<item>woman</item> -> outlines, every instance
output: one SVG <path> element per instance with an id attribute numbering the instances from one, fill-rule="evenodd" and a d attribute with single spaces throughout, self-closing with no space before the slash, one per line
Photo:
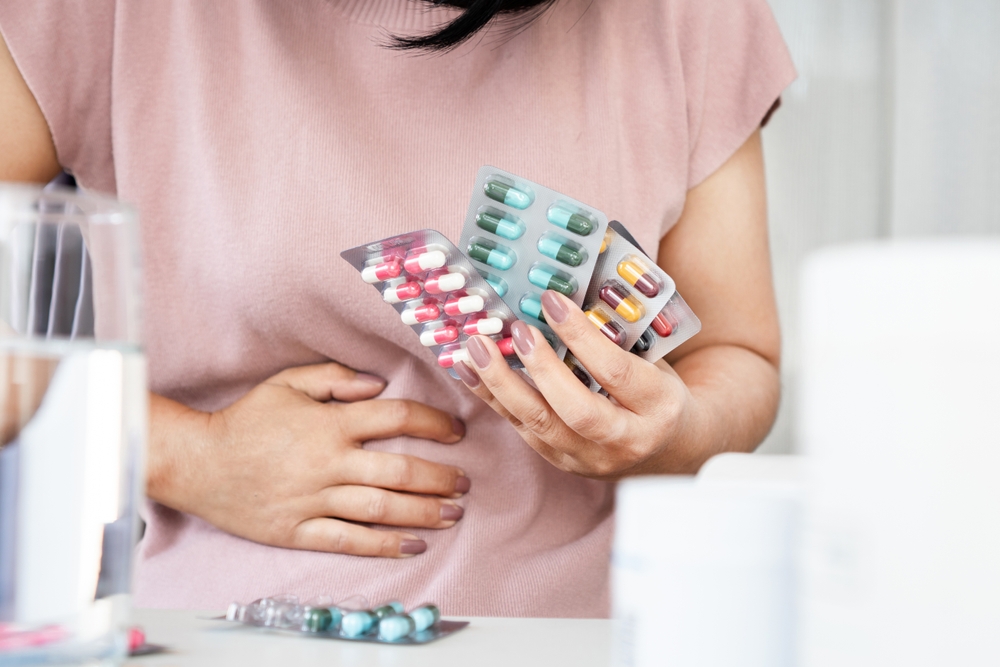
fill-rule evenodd
<path id="1" fill-rule="evenodd" d="M 143 221 L 147 346 L 152 394 L 146 534 L 138 549 L 136 601 L 141 606 L 214 608 L 275 593 L 436 600 L 452 615 L 606 616 L 614 480 L 641 473 L 691 473 L 718 451 L 751 451 L 769 431 L 778 403 L 779 336 L 770 273 L 759 125 L 795 73 L 765 0 L 460 0 L 426 3 L 409 0 L 331 0 L 143 3 L 126 0 L 20 2 L 0 6 L 0 28 L 6 43 L 0 77 L 0 178 L 43 181 L 65 167 L 84 185 L 137 204 Z M 611 346 L 569 301 L 547 292 L 545 316 L 616 400 L 589 395 L 526 326 L 517 329 L 518 351 L 539 386 L 538 392 L 504 368 L 489 340 L 473 346 L 474 367 L 461 368 L 466 386 L 449 378 L 388 306 L 337 256 L 345 247 L 427 226 L 458 239 L 476 169 L 489 162 L 566 193 L 622 220 L 672 277 L 703 323 L 703 332 L 656 366 Z M 393 46 L 443 50 L 421 56 Z"/>

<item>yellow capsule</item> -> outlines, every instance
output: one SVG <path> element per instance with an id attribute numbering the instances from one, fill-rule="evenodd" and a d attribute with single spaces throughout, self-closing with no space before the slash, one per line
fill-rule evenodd
<path id="1" fill-rule="evenodd" d="M 619 262 L 617 269 L 618 274 L 631 285 L 648 298 L 655 298 L 662 288 L 662 284 L 657 275 L 648 269 L 642 261 L 635 257 L 628 257 Z"/>
<path id="2" fill-rule="evenodd" d="M 611 239 L 613 231 L 609 226 L 603 238 L 602 243 L 600 247 L 599 254 L 602 254 L 606 251 Z"/>
<path id="3" fill-rule="evenodd" d="M 585 314 L 592 323 L 607 337 L 618 346 L 622 345 L 626 339 L 625 333 L 618 324 L 613 321 L 605 314 L 598 310 L 588 310 Z"/>
<path id="4" fill-rule="evenodd" d="M 614 309 L 616 313 L 629 323 L 634 323 L 640 320 L 644 316 L 645 312 L 644 308 L 640 302 L 612 282 L 603 286 L 599 292 L 600 299 Z"/>

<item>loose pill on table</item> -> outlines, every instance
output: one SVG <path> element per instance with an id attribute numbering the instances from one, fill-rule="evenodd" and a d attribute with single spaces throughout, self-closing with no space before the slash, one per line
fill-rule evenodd
<path id="1" fill-rule="evenodd" d="M 492 243 L 484 241 L 470 244 L 468 248 L 468 255 L 473 259 L 486 264 L 499 270 L 505 271 L 511 268 L 514 264 L 516 260 L 515 256 L 512 251 Z"/>
<path id="2" fill-rule="evenodd" d="M 311 632 L 323 632 L 329 630 L 333 623 L 333 616 L 329 608 L 322 608 L 304 607 L 301 630 Z"/>
<path id="3" fill-rule="evenodd" d="M 385 289 L 383 293 L 383 297 L 386 302 L 391 304 L 395 304 L 414 299 L 419 297 L 422 292 L 422 287 L 420 283 L 416 281 L 409 281 L 395 286 L 391 286 Z"/>
<path id="4" fill-rule="evenodd" d="M 632 347 L 631 352 L 636 353 L 642 353 L 647 351 L 652 347 L 654 340 L 654 332 L 652 327 L 646 329 Z"/>
<path id="5" fill-rule="evenodd" d="M 416 625 L 414 619 L 407 615 L 398 614 L 384 617 L 379 621 L 378 632 L 379 639 L 383 641 L 393 642 L 398 641 L 408 636 L 416 631 Z"/>
<path id="6" fill-rule="evenodd" d="M 427 304 L 408 309 L 401 312 L 400 316 L 403 323 L 411 326 L 420 323 L 432 321 L 440 317 L 441 311 L 438 305 L 434 304 Z"/>
<path id="7" fill-rule="evenodd" d="M 443 251 L 435 250 L 420 253 L 407 257 L 402 266 L 410 273 L 418 273 L 443 267 L 447 262 L 447 256 Z"/>
<path id="8" fill-rule="evenodd" d="M 399 277 L 402 271 L 402 266 L 397 259 L 391 261 L 367 267 L 362 270 L 362 279 L 367 283 L 372 284 L 388 280 Z"/>
<path id="9" fill-rule="evenodd" d="M 617 345 L 621 346 L 624 342 L 626 338 L 625 333 L 620 326 L 599 310 L 590 310 L 585 313 L 588 318 L 604 335 Z"/>
<path id="10" fill-rule="evenodd" d="M 446 344 L 457 340 L 459 336 L 458 328 L 450 325 L 422 332 L 420 338 L 421 344 L 427 347 Z"/>
<path id="11" fill-rule="evenodd" d="M 667 310 L 664 310 L 655 317 L 651 324 L 651 328 L 655 331 L 656 334 L 662 338 L 670 337 L 676 328 L 677 322 Z"/>
<path id="12" fill-rule="evenodd" d="M 629 323 L 634 323 L 641 319 L 645 314 L 645 310 L 641 303 L 622 289 L 613 284 L 607 284 L 600 289 L 599 293 L 599 297 L 614 310 L 620 316 Z"/>
<path id="13" fill-rule="evenodd" d="M 556 205 L 549 208 L 547 212 L 547 219 L 551 223 L 581 236 L 586 236 L 593 232 L 595 228 L 595 223 L 588 217 L 582 214 L 574 212 L 561 206 Z"/>
<path id="14" fill-rule="evenodd" d="M 538 240 L 537 247 L 540 253 L 569 266 L 575 267 L 580 265 L 583 261 L 584 257 L 582 253 L 563 243 L 553 238 L 544 237 Z"/>
<path id="15" fill-rule="evenodd" d="M 519 307 L 522 312 L 542 322 L 545 322 L 542 306 L 539 298 L 533 295 L 525 295 L 519 303 Z"/>
<path id="16" fill-rule="evenodd" d="M 515 220 L 508 216 L 490 211 L 482 211 L 476 215 L 476 223 L 480 228 L 509 240 L 516 240 L 522 236 L 524 232 L 524 227 Z"/>
<path id="17" fill-rule="evenodd" d="M 529 271 L 528 276 L 529 281 L 534 285 L 544 290 L 545 289 L 556 291 L 570 298 L 576 291 L 573 285 L 568 281 L 558 276 L 554 272 L 543 266 L 535 266 Z"/>
<path id="18" fill-rule="evenodd" d="M 364 635 L 370 631 L 378 620 L 378 617 L 373 613 L 369 611 L 353 611 L 345 615 L 341 622 L 340 632 L 343 636 L 350 637 L 359 637 Z"/>
<path id="19" fill-rule="evenodd" d="M 408 615 L 415 622 L 415 632 L 421 632 L 434 626 L 440 619 L 440 612 L 437 606 L 432 604 L 425 604 L 411 611 Z"/>
<path id="20" fill-rule="evenodd" d="M 532 202 L 531 196 L 527 193 L 503 182 L 491 179 L 484 184 L 484 191 L 487 196 L 494 200 L 517 209 L 526 209 Z"/>
<path id="21" fill-rule="evenodd" d="M 470 320 L 465 323 L 463 327 L 464 333 L 470 336 L 475 335 L 494 335 L 500 333 L 503 328 L 504 322 L 501 318 L 495 317 L 485 317 L 483 318 Z"/>
<path id="22" fill-rule="evenodd" d="M 478 312 L 484 309 L 485 303 L 483 297 L 476 295 L 468 295 L 462 296 L 452 295 L 446 301 L 444 307 L 446 314 L 452 316 L 456 316 Z"/>
<path id="23" fill-rule="evenodd" d="M 618 265 L 617 274 L 648 298 L 655 298 L 663 287 L 660 279 L 637 258 L 632 257 L 621 260 Z"/>
<path id="24" fill-rule="evenodd" d="M 466 278 L 464 274 L 458 272 L 441 274 L 433 277 L 428 277 L 424 283 L 424 287 L 429 294 L 441 294 L 456 291 L 463 288 L 466 283 Z"/>

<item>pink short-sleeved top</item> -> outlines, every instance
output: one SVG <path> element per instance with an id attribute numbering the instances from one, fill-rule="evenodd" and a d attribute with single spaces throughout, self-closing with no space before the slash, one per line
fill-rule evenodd
<path id="1" fill-rule="evenodd" d="M 613 526 L 613 485 L 561 473 L 533 452 L 510 426 L 437 366 L 431 353 L 338 255 L 346 247 L 414 229 L 433 227 L 457 241 L 477 167 L 491 163 L 574 196 L 624 222 L 647 249 L 653 249 L 680 216 L 687 191 L 719 168 L 754 131 L 795 72 L 766 0 L 562 0 L 524 31 L 506 41 L 491 32 L 450 53 L 425 58 L 381 48 L 389 32 L 420 33 L 454 15 L 454 10 L 422 8 L 410 0 L 281 0 L 144 2 L 137 0 L 7 0 L 0 5 L 0 30 L 51 127 L 60 161 L 86 187 L 111 192 L 137 205 L 143 222 L 146 340 L 152 390 L 205 411 L 227 406 L 265 378 L 287 367 L 333 359 L 389 380 L 384 396 L 415 398 L 461 417 L 469 427 L 466 438 L 453 447 L 406 437 L 367 444 L 372 449 L 410 454 L 462 467 L 473 481 L 464 519 L 450 530 L 414 530 L 429 545 L 426 554 L 400 561 L 271 548 L 228 535 L 200 519 L 149 503 L 146 534 L 139 546 L 134 598 L 141 607 L 217 608 L 271 594 L 398 597 L 408 605 L 434 599 L 451 615 L 603 616 L 608 613 L 608 559 Z"/>

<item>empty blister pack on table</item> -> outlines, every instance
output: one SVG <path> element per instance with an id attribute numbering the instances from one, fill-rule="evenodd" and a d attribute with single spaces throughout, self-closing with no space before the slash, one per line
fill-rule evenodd
<path id="1" fill-rule="evenodd" d="M 251 626 L 267 628 L 293 634 L 361 642 L 400 644 L 425 644 L 453 633 L 469 625 L 465 622 L 441 620 L 438 606 L 426 603 L 406 612 L 402 604 L 394 600 L 370 609 L 366 599 L 359 595 L 337 604 L 326 595 L 301 605 L 295 596 L 277 596 L 257 600 L 248 604 L 233 602 L 228 608 L 225 620 Z"/>
<path id="2" fill-rule="evenodd" d="M 495 341 L 511 367 L 518 369 L 524 367 L 515 353 L 510 335 L 510 326 L 518 317 L 490 286 L 465 256 L 442 234 L 433 230 L 420 230 L 342 251 L 341 256 L 362 273 L 362 279 L 380 289 L 384 300 L 396 309 L 402 322 L 410 326 L 418 335 L 422 344 L 434 351 L 440 366 L 447 368 L 453 377 L 459 378 L 452 368 L 455 363 L 469 360 L 464 344 L 471 335 L 487 335 Z"/>
<path id="3" fill-rule="evenodd" d="M 478 172 L 459 246 L 472 261 L 473 265 L 518 316 L 535 325 L 552 341 L 555 335 L 545 322 L 540 299 L 541 293 L 548 289 L 560 292 L 581 306 L 595 268 L 607 222 L 606 216 L 601 212 L 565 195 L 492 166 L 484 166 Z M 556 350 L 562 356 L 565 348 L 559 343 Z"/>

